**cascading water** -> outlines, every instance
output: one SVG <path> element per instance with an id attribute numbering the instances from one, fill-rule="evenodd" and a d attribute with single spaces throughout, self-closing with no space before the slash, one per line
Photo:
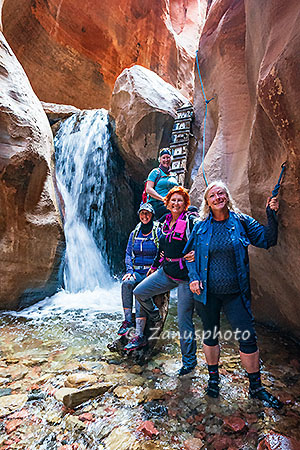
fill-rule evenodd
<path id="1" fill-rule="evenodd" d="M 64 217 L 64 229 L 66 241 L 66 248 L 64 266 L 64 288 L 53 296 L 15 314 L 34 319 L 43 319 L 48 315 L 58 317 L 61 312 L 69 311 L 69 319 L 73 320 L 75 312 L 81 310 L 89 311 L 84 317 L 90 324 L 93 320 L 93 314 L 98 312 L 113 313 L 121 311 L 120 286 L 110 275 L 105 252 L 105 225 L 103 211 L 106 199 L 106 191 L 110 187 L 107 178 L 107 165 L 111 157 L 112 149 L 110 138 L 108 114 L 106 110 L 101 109 L 81 112 L 70 117 L 61 126 L 55 138 L 55 145 L 56 175 L 58 187 L 63 200 L 62 208 Z M 98 329 L 102 326 L 109 326 L 107 322 L 98 323 Z M 116 317 L 112 314 L 109 318 L 115 321 Z M 65 324 L 68 318 L 64 315 Z"/>
<path id="2" fill-rule="evenodd" d="M 96 244 L 93 237 L 93 227 L 103 228 L 103 208 L 107 183 L 106 173 L 107 161 L 111 151 L 110 136 L 108 130 L 108 116 L 106 110 L 94 110 L 84 112 L 78 115 L 74 115 L 63 123 L 55 139 L 56 157 L 56 173 L 58 186 L 64 201 L 64 210 L 65 224 L 64 228 L 66 240 L 66 252 L 64 276 L 64 282 L 66 290 L 72 293 L 82 291 L 93 290 L 98 286 L 107 287 L 112 283 L 104 256 Z M 97 211 L 96 220 L 92 221 L 89 229 L 86 223 L 90 217 L 90 208 L 96 206 Z M 88 172 L 88 168 L 91 164 L 97 170 Z M 96 200 L 94 195 L 96 186 L 98 193 Z"/>

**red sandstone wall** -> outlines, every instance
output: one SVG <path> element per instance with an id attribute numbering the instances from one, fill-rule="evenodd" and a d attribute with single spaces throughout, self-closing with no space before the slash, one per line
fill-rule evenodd
<path id="1" fill-rule="evenodd" d="M 83 2 L 72 0 L 37 0 L 29 2 L 25 0 L 4 0 L 3 15 L 4 34 L 25 70 L 36 93 L 40 99 L 47 102 L 71 104 L 80 108 L 90 108 L 109 107 L 110 96 L 116 79 L 125 68 L 135 64 L 141 65 L 152 70 L 181 91 L 182 95 L 191 96 L 193 91 L 193 66 L 200 28 L 204 18 L 207 0 L 202 0 L 200 9 L 197 0 L 103 0 L 99 1 L 87 0 Z"/>
<path id="2" fill-rule="evenodd" d="M 205 167 L 209 182 L 221 178 L 227 182 L 241 209 L 261 221 L 265 221 L 265 201 L 277 180 L 282 162 L 288 160 L 288 169 L 280 195 L 279 238 L 278 246 L 267 251 L 259 249 L 252 250 L 251 267 L 255 317 L 259 320 L 279 325 L 287 332 L 300 337 L 300 280 L 299 276 L 300 256 L 300 214 L 297 207 L 300 203 L 299 180 L 300 172 L 299 115 L 300 93 L 299 85 L 300 61 L 299 2 L 295 0 L 284 2 L 277 0 L 262 2 L 258 0 L 215 0 L 211 5 L 200 39 L 199 50 L 200 65 L 207 97 L 216 97 L 209 105 L 207 140 Z M 198 79 L 195 86 L 196 132 L 201 147 L 204 106 Z M 204 186 L 200 170 L 192 188 L 194 201 L 199 203 Z"/>

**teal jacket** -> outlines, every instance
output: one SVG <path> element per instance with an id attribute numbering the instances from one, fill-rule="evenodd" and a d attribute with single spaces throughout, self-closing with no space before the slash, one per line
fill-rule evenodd
<path id="1" fill-rule="evenodd" d="M 266 211 L 267 213 L 268 225 L 264 226 L 260 224 L 254 219 L 247 215 L 230 211 L 227 225 L 231 238 L 235 254 L 237 271 L 239 285 L 243 300 L 246 307 L 250 312 L 250 304 L 251 300 L 250 285 L 249 267 L 248 246 L 251 244 L 258 247 L 267 249 L 277 244 L 278 226 L 276 213 L 268 207 Z M 209 251 L 210 241 L 212 234 L 212 216 L 211 213 L 205 221 L 196 221 L 192 232 L 183 252 L 185 254 L 192 250 L 195 250 L 195 261 L 187 264 L 190 282 L 197 280 L 202 281 L 203 285 L 203 289 L 200 295 L 194 294 L 194 299 L 204 304 L 207 302 L 207 282 L 208 278 L 207 274 L 209 261 Z"/>

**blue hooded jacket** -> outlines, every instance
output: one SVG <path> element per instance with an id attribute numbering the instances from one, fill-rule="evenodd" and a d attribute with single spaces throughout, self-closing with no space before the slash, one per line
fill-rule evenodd
<path id="1" fill-rule="evenodd" d="M 251 301 L 250 284 L 249 267 L 248 246 L 251 244 L 258 247 L 267 249 L 277 244 L 278 227 L 277 218 L 275 212 L 268 207 L 266 211 L 267 212 L 268 226 L 263 226 L 250 216 L 240 213 L 229 211 L 229 217 L 226 225 L 232 241 L 235 256 L 239 286 L 245 306 L 251 313 L 250 306 Z M 210 238 L 211 240 L 213 225 L 212 223 L 213 219 L 211 212 L 209 216 L 205 221 L 196 221 L 191 235 L 187 243 L 183 252 L 185 254 L 195 249 L 195 261 L 187 264 L 190 282 L 197 280 L 202 281 L 203 285 L 203 289 L 200 295 L 194 294 L 194 299 L 204 304 L 207 302 L 207 288 Z"/>

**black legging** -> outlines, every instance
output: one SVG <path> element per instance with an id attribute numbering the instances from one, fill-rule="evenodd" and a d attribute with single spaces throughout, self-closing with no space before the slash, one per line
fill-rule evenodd
<path id="1" fill-rule="evenodd" d="M 247 354 L 253 353 L 257 351 L 256 334 L 253 325 L 253 315 L 246 309 L 240 293 L 230 294 L 216 294 L 208 293 L 206 306 L 197 300 L 195 303 L 196 309 L 202 321 L 205 334 L 203 342 L 209 346 L 214 346 L 218 344 L 218 332 L 220 329 L 220 314 L 222 307 L 234 333 L 239 330 L 240 331 L 236 336 L 240 345 L 240 351 Z"/>

